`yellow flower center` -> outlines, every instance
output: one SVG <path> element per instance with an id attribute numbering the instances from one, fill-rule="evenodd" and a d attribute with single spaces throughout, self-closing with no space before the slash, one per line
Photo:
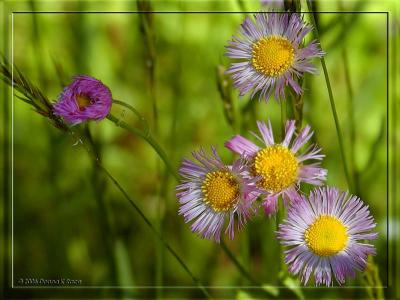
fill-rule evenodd
<path id="1" fill-rule="evenodd" d="M 294 49 L 290 42 L 286 38 L 279 36 L 268 36 L 262 38 L 256 42 L 253 46 L 252 51 L 252 64 L 255 69 L 259 72 L 267 76 L 272 77 L 278 76 L 283 74 L 292 64 L 294 59 Z"/>
<path id="2" fill-rule="evenodd" d="M 299 164 L 295 156 L 287 147 L 280 145 L 273 145 L 265 148 L 259 151 L 254 158 L 253 171 L 254 175 L 262 177 L 258 183 L 259 186 L 268 191 L 279 192 L 293 184 L 296 180 L 298 174 Z"/>
<path id="3" fill-rule="evenodd" d="M 207 173 L 202 186 L 202 190 L 204 197 L 204 202 L 210 206 L 214 211 L 218 212 L 222 212 L 227 211 L 234 207 L 238 203 L 239 189 L 239 185 L 237 181 L 232 174 L 226 171 L 217 171 L 213 172 Z"/>
<path id="4" fill-rule="evenodd" d="M 85 95 L 84 94 L 80 94 L 76 96 L 76 101 L 78 105 L 79 109 L 81 109 L 81 110 L 87 106 L 91 104 L 91 99 Z"/>
<path id="5" fill-rule="evenodd" d="M 334 217 L 329 215 L 322 215 L 317 218 L 307 229 L 304 235 L 307 245 L 316 255 L 323 256 L 331 256 L 336 254 L 345 248 L 347 243 L 348 239 L 347 229 L 341 221 Z"/>

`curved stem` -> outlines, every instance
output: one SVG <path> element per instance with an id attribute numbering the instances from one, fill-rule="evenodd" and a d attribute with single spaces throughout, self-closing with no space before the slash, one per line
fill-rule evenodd
<path id="1" fill-rule="evenodd" d="M 137 116 L 141 123 L 144 128 L 145 135 L 148 135 L 149 131 L 149 126 L 145 118 L 132 106 L 122 101 L 115 99 L 113 99 L 113 104 L 121 105 L 122 106 L 129 109 L 131 111 Z"/>
<path id="2" fill-rule="evenodd" d="M 137 135 L 146 141 L 157 153 L 163 161 L 165 164 L 170 173 L 174 176 L 176 180 L 179 180 L 180 178 L 179 174 L 177 173 L 175 169 L 171 164 L 165 152 L 164 151 L 155 139 L 148 132 L 147 134 L 131 126 L 125 122 L 119 119 L 111 114 L 110 114 L 106 117 L 111 121 L 117 126 L 125 129 L 131 133 L 135 135 Z"/>
<path id="3" fill-rule="evenodd" d="M 259 285 L 259 283 L 251 276 L 249 272 L 247 272 L 227 246 L 223 239 L 221 239 L 220 245 L 224 252 L 235 265 L 242 275 L 247 279 L 253 284 L 255 285 Z"/>
<path id="4" fill-rule="evenodd" d="M 324 57 L 320 58 L 323 70 L 327 88 L 332 112 L 335 124 L 336 131 L 338 138 L 340 151 L 342 159 L 344 171 L 347 183 L 350 190 L 353 190 L 352 182 L 351 180 L 347 162 L 344 149 L 343 137 L 341 131 L 337 113 L 334 99 L 327 69 Z M 315 12 L 312 11 L 312 7 L 310 1 L 311 0 L 307 0 L 308 9 L 311 13 L 311 19 L 313 26 L 315 36 L 321 47 L 322 48 L 317 25 L 315 21 Z"/>

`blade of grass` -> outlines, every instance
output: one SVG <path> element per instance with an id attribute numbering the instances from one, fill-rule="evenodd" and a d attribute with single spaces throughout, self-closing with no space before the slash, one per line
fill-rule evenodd
<path id="1" fill-rule="evenodd" d="M 280 100 L 280 105 L 281 113 L 280 118 L 281 116 L 281 139 L 283 142 L 285 135 L 285 131 L 286 113 L 286 100 Z"/>
<path id="2" fill-rule="evenodd" d="M 330 104 L 334 120 L 336 132 L 338 138 L 340 151 L 345 175 L 348 187 L 352 192 L 354 190 L 349 171 L 344 148 L 343 137 L 341 131 L 334 98 L 327 69 L 324 57 L 321 57 L 320 59 L 325 79 L 329 97 Z M 310 18 L 312 23 L 315 36 L 321 47 L 323 49 L 319 36 L 318 28 L 315 19 L 315 13 L 312 9 L 311 1 L 307 0 L 307 5 L 310 12 Z"/>
<path id="3" fill-rule="evenodd" d="M 351 173 L 354 179 L 354 192 L 358 195 L 359 187 L 359 180 L 357 180 L 358 174 L 355 164 L 355 148 L 356 134 L 354 112 L 354 94 L 351 81 L 349 67 L 348 57 L 346 49 L 342 47 L 342 57 L 345 76 L 346 87 L 348 94 L 348 115 L 350 126 L 349 125 L 350 137 L 350 151 L 351 169 Z"/>
<path id="4" fill-rule="evenodd" d="M 250 282 L 255 285 L 260 285 L 252 276 L 241 264 L 236 257 L 230 250 L 223 239 L 221 239 L 220 245 L 222 249 L 229 258 L 240 272 L 243 277 L 244 277 Z"/>
<path id="5" fill-rule="evenodd" d="M 239 271 L 243 277 L 244 277 L 250 282 L 254 285 L 260 288 L 260 290 L 263 294 L 263 299 L 265 298 L 276 297 L 276 296 L 273 290 L 263 288 L 263 285 L 262 285 L 256 280 L 254 278 L 242 265 L 236 257 L 231 251 L 223 239 L 221 239 L 220 244 L 221 247 L 227 256 L 233 263 Z"/>
<path id="6" fill-rule="evenodd" d="M 106 205 L 104 196 L 106 187 L 104 180 L 99 174 L 99 170 L 98 166 L 95 161 L 101 161 L 101 146 L 99 142 L 94 139 L 89 129 L 88 124 L 85 124 L 84 133 L 91 148 L 92 153 L 96 159 L 93 160 L 91 174 L 91 182 L 99 213 L 99 222 L 103 232 L 107 233 L 101 236 L 105 245 L 105 249 L 111 273 L 111 280 L 114 285 L 116 283 L 117 275 L 117 267 L 115 251 L 115 244 L 114 235 L 111 226 L 108 211 Z"/>
<path id="7" fill-rule="evenodd" d="M 147 12 L 145 13 L 139 14 L 139 23 L 142 39 L 145 46 L 144 50 L 145 62 L 144 66 L 146 70 L 148 85 L 148 89 L 152 106 L 153 126 L 156 137 L 159 133 L 158 110 L 156 91 L 156 67 L 157 59 L 155 39 L 156 32 L 154 18 L 155 15 L 151 13 L 153 9 L 151 2 L 147 0 L 137 0 L 136 2 L 137 8 L 139 12 Z M 155 278 L 157 287 L 163 285 L 162 279 L 163 269 L 163 246 L 158 241 L 157 245 L 156 272 Z M 163 234 L 163 217 L 161 207 L 161 191 L 160 180 L 155 180 L 155 186 L 154 186 L 156 197 L 158 211 L 157 222 L 157 226 L 160 233 Z M 161 167 L 158 156 L 156 159 L 156 173 L 155 175 L 157 179 L 161 179 Z M 162 289 L 157 289 L 157 298 L 159 299 L 163 298 Z"/>
<path id="8" fill-rule="evenodd" d="M 346 87 L 348 95 L 348 116 L 350 127 L 349 125 L 350 145 L 350 159 L 351 163 L 350 166 L 351 170 L 351 174 L 354 180 L 354 193 L 358 195 L 359 193 L 359 174 L 357 171 L 355 163 L 355 150 L 356 134 L 355 121 L 354 98 L 354 94 L 350 75 L 349 62 L 345 43 L 342 47 L 342 57 L 345 79 Z M 350 22 L 346 18 L 341 22 L 342 26 L 342 31 L 348 31 L 349 26 L 351 26 Z M 338 1 L 338 8 L 343 11 L 344 9 L 342 1 Z"/>

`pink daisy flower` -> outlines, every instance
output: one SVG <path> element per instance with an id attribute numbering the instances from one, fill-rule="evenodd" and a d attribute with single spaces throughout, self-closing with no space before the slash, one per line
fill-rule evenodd
<path id="1" fill-rule="evenodd" d="M 179 170 L 180 174 L 184 179 L 183 182 L 176 187 L 177 193 L 177 197 L 180 203 L 179 214 L 184 216 L 186 223 L 193 222 L 191 226 L 191 231 L 198 233 L 202 238 L 213 239 L 219 243 L 221 232 L 227 219 L 227 224 L 225 232 L 233 240 L 235 229 L 241 229 L 250 217 L 255 214 L 256 210 L 254 203 L 258 194 L 257 189 L 254 183 L 258 178 L 250 178 L 244 160 L 240 159 L 236 161 L 230 166 L 224 164 L 218 155 L 215 148 L 212 148 L 213 156 L 209 156 L 202 150 L 191 153 L 196 161 L 184 159 Z"/>
<path id="2" fill-rule="evenodd" d="M 241 97 L 251 91 L 251 98 L 259 92 L 259 99 L 268 100 L 272 94 L 277 99 L 285 99 L 284 91 L 286 86 L 290 86 L 297 94 L 301 94 L 302 90 L 296 79 L 302 76 L 306 72 L 316 74 L 318 69 L 310 62 L 314 57 L 322 57 L 324 53 L 315 40 L 304 46 L 303 42 L 305 35 L 311 31 L 312 27 L 304 22 L 298 13 L 258 13 L 254 14 L 254 18 L 248 17 L 244 20 L 238 33 L 226 47 L 226 56 L 235 60 L 227 71 L 231 75 L 235 85 L 239 90 Z"/>
<path id="3" fill-rule="evenodd" d="M 269 216 L 276 213 L 278 197 L 281 196 L 287 203 L 290 199 L 298 197 L 298 187 L 301 182 L 317 185 L 321 185 L 326 179 L 327 173 L 326 169 L 321 168 L 320 162 L 308 163 L 308 161 L 313 160 L 320 161 L 325 156 L 320 153 L 321 149 L 315 145 L 311 145 L 302 151 L 303 146 L 307 143 L 313 134 L 311 130 L 310 126 L 306 126 L 297 134 L 295 134 L 295 120 L 287 120 L 285 128 L 285 137 L 280 143 L 276 143 L 274 139 L 271 123 L 265 124 L 264 122 L 258 121 L 257 123 L 261 136 L 254 134 L 263 145 L 260 147 L 244 137 L 237 135 L 225 143 L 225 146 L 232 151 L 241 155 L 250 161 L 249 166 L 252 175 L 261 178 L 257 183 L 258 188 L 264 192 L 262 194 L 265 213 Z"/>
<path id="4" fill-rule="evenodd" d="M 364 242 L 378 238 L 377 233 L 371 232 L 376 226 L 367 206 L 357 197 L 341 191 L 333 187 L 321 187 L 311 192 L 308 198 L 303 196 L 293 203 L 288 210 L 287 218 L 279 226 L 277 236 L 282 245 L 289 247 L 285 252 L 285 261 L 288 265 L 288 270 L 295 275 L 299 275 L 302 282 L 306 285 L 313 273 L 315 285 L 325 284 L 330 287 L 333 276 L 340 285 L 345 283 L 346 277 L 354 278 L 357 270 L 362 271 L 366 268 L 368 255 L 375 254 L 375 247 Z"/>

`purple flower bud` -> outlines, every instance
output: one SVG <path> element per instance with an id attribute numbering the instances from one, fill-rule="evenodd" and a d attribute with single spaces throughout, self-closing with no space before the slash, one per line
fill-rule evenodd
<path id="1" fill-rule="evenodd" d="M 58 99 L 58 101 L 53 108 L 54 114 L 63 118 L 69 125 L 75 125 L 90 120 L 95 120 L 99 121 L 105 118 L 109 114 L 112 103 L 112 94 L 108 87 L 106 86 L 100 81 L 92 77 L 82 75 L 74 77 L 74 81 L 63 90 Z"/>

